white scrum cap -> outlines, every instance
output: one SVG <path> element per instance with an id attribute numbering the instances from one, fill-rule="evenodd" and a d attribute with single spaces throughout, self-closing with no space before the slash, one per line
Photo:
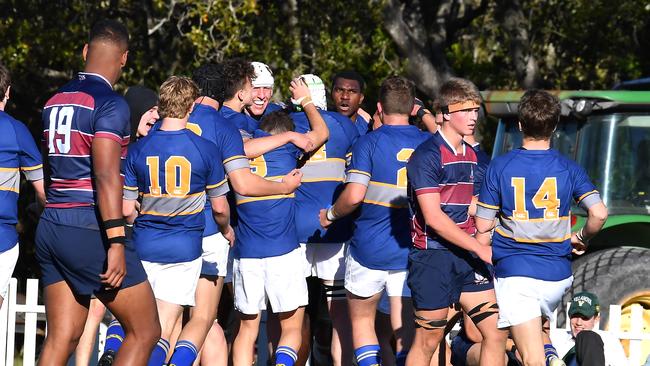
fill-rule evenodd
<path id="1" fill-rule="evenodd" d="M 263 63 L 259 62 L 251 62 L 252 65 L 255 71 L 255 78 L 251 81 L 253 87 L 274 87 L 274 79 L 273 74 L 269 66 Z"/>

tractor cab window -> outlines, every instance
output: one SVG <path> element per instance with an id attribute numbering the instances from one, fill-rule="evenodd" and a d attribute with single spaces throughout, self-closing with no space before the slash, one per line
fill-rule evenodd
<path id="1" fill-rule="evenodd" d="M 579 145 L 576 160 L 585 167 L 589 175 L 599 189 L 604 200 L 611 212 L 620 212 L 645 214 L 650 212 L 650 115 L 617 113 L 613 114 L 590 116 L 588 121 L 580 131 Z"/>

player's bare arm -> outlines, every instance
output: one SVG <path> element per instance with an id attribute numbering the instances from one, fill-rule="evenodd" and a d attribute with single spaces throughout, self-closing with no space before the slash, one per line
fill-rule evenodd
<path id="1" fill-rule="evenodd" d="M 579 230 L 579 231 L 572 233 L 571 242 L 573 249 L 573 253 L 579 255 L 583 254 L 586 251 L 589 240 L 595 236 L 602 228 L 607 219 L 608 215 L 607 208 L 602 201 L 591 206 L 588 210 L 588 216 L 584 227 Z"/>
<path id="2" fill-rule="evenodd" d="M 488 219 L 475 216 L 475 220 L 476 230 L 475 239 L 482 245 L 491 245 L 491 236 L 492 232 L 497 222 L 493 219 Z"/>
<path id="3" fill-rule="evenodd" d="M 120 163 L 121 147 L 118 142 L 105 138 L 95 138 L 92 143 L 92 158 L 94 175 L 97 193 L 97 203 L 101 218 L 104 223 L 123 221 L 122 210 L 122 183 L 120 175 Z M 124 225 L 110 225 L 106 230 L 106 235 L 110 244 L 107 255 L 107 267 L 106 272 L 100 275 L 103 283 L 110 287 L 115 288 L 120 286 L 126 273 L 126 267 L 124 253 L 124 246 L 125 236 Z"/>
<path id="4" fill-rule="evenodd" d="M 323 118 L 311 99 L 311 94 L 308 87 L 302 78 L 298 78 L 291 81 L 290 89 L 292 94 L 293 99 L 299 101 L 306 114 L 309 121 L 311 130 L 306 134 L 313 142 L 315 150 L 316 149 L 323 145 L 329 137 L 329 130 Z"/>
<path id="5" fill-rule="evenodd" d="M 459 247 L 474 253 L 487 263 L 491 263 L 491 248 L 480 244 L 477 239 L 473 238 L 468 234 L 460 229 L 442 210 L 440 204 L 440 193 L 429 193 L 416 196 L 420 207 L 425 220 L 426 225 L 432 228 L 439 235 L 451 243 Z"/>
<path id="6" fill-rule="evenodd" d="M 231 247 L 233 245 L 235 240 L 235 236 L 234 231 L 230 224 L 230 208 L 226 197 L 227 196 L 223 195 L 218 197 L 210 197 L 210 201 L 212 209 L 212 213 L 221 233 L 229 242 Z"/>
<path id="7" fill-rule="evenodd" d="M 42 206 L 40 207 L 44 207 L 46 203 L 46 200 L 44 188 L 44 181 L 43 179 L 39 179 L 31 182 L 36 194 L 37 202 Z"/>
<path id="8" fill-rule="evenodd" d="M 254 197 L 265 196 L 280 194 L 289 194 L 295 191 L 300 184 L 302 173 L 297 169 L 290 172 L 279 182 L 270 181 L 252 173 L 249 168 L 241 168 L 228 173 L 228 178 L 234 190 L 241 195 Z"/>
<path id="9" fill-rule="evenodd" d="M 355 211 L 364 198 L 368 187 L 360 183 L 349 182 L 335 203 L 328 209 L 324 209 L 320 210 L 319 217 L 321 225 L 326 228 L 332 224 L 335 220 L 348 215 Z"/>

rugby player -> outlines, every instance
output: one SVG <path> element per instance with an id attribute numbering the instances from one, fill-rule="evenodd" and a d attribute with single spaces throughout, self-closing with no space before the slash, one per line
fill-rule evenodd
<path id="1" fill-rule="evenodd" d="M 274 79 L 272 71 L 269 66 L 261 62 L 251 62 L 255 75 L 251 81 L 252 87 L 252 104 L 246 107 L 246 113 L 254 119 L 259 120 L 266 114 L 282 109 L 282 106 L 271 102 L 270 100 L 273 94 L 274 83 Z"/>
<path id="2" fill-rule="evenodd" d="M 221 152 L 223 164 L 231 185 L 236 192 L 250 196 L 259 196 L 291 193 L 300 182 L 295 176 L 289 175 L 284 178 L 283 183 L 266 180 L 251 172 L 249 162 L 245 155 L 241 136 L 235 126 L 223 118 L 218 111 L 219 101 L 223 99 L 221 65 L 207 63 L 201 66 L 193 74 L 193 79 L 200 88 L 200 95 L 195 101 L 194 108 L 189 117 L 187 128 L 199 135 L 213 142 Z M 196 305 L 192 310 L 190 320 L 185 326 L 185 332 L 197 332 L 205 338 L 211 328 L 216 328 L 211 332 L 216 344 L 223 344 L 223 340 L 218 335 L 223 334 L 215 320 L 225 276 L 228 275 L 229 244 L 218 231 L 210 210 L 209 202 L 206 202 L 205 216 L 206 224 L 203 236 L 203 265 L 196 295 Z M 260 144 L 260 148 L 272 149 L 289 142 L 304 146 L 312 143 L 310 139 L 290 130 L 280 141 L 273 140 L 262 143 L 261 139 L 254 139 L 247 142 L 250 150 L 252 144 Z M 206 342 L 206 346 L 201 357 L 207 363 L 216 362 L 218 358 L 227 358 L 227 349 L 220 353 L 213 349 L 210 342 Z M 202 341 L 197 347 L 201 348 Z"/>
<path id="3" fill-rule="evenodd" d="M 229 208 L 225 195 L 228 190 L 220 152 L 214 144 L 186 129 L 187 120 L 200 90 L 189 78 L 172 76 L 161 85 L 159 110 L 163 118 L 159 129 L 151 132 L 130 148 L 125 167 L 124 200 L 124 215 L 129 219 L 138 214 L 134 227 L 133 241 L 144 266 L 155 295 L 161 323 L 161 338 L 152 354 L 149 365 L 162 365 L 167 357 L 170 335 L 185 306 L 195 306 L 195 293 L 202 265 L 201 248 L 205 220 L 203 214 L 207 194 L 211 203 L 212 213 L 220 232 L 227 241 L 234 242 L 234 232 L 229 222 Z M 181 332 L 170 360 L 170 364 L 188 366 L 193 364 L 207 331 L 199 332 L 190 327 Z M 135 209 L 135 201 L 142 194 L 142 201 L 139 213 Z"/>
<path id="4" fill-rule="evenodd" d="M 92 27 L 88 43 L 83 47 L 84 70 L 48 100 L 43 110 L 45 167 L 47 203 L 38 226 L 36 236 L 36 255 L 42 270 L 42 282 L 45 287 L 45 298 L 48 332 L 39 361 L 39 365 L 61 365 L 66 363 L 82 333 L 87 316 L 90 298 L 92 294 L 102 301 L 123 325 L 125 332 L 124 343 L 115 360 L 115 365 L 145 365 L 160 334 L 160 327 L 153 294 L 142 265 L 133 247 L 126 242 L 122 212 L 120 161 L 125 155 L 130 133 L 128 107 L 123 98 L 112 90 L 127 60 L 128 48 L 128 32 L 121 23 L 111 20 L 101 20 Z"/>
<path id="5" fill-rule="evenodd" d="M 347 171 L 346 186 L 334 204 L 320 212 L 320 221 L 323 227 L 329 227 L 334 221 L 350 214 L 360 207 L 359 214 L 346 258 L 345 284 L 352 327 L 354 353 L 358 366 L 380 365 L 378 340 L 374 329 L 377 304 L 384 288 L 389 296 L 391 317 L 402 318 L 401 327 L 396 329 L 397 322 L 392 322 L 396 338 L 397 364 L 402 366 L 412 340 L 412 317 L 410 291 L 406 283 L 408 249 L 410 245 L 409 220 L 407 193 L 406 163 L 416 147 L 431 135 L 409 124 L 408 119 L 413 108 L 415 88 L 411 80 L 395 76 L 387 78 L 381 85 L 377 107 L 379 118 L 384 125 L 359 139 L 353 148 L 351 163 Z"/>
<path id="6" fill-rule="evenodd" d="M 320 138 L 313 144 L 319 148 L 310 154 L 301 169 L 303 174 L 302 183 L 296 192 L 296 225 L 300 244 L 304 246 L 307 260 L 307 276 L 314 275 L 323 283 L 332 325 L 331 353 L 334 365 L 350 365 L 352 358 L 350 323 L 345 300 L 345 290 L 343 285 L 345 272 L 344 260 L 346 247 L 345 242 L 350 239 L 352 227 L 350 220 L 339 220 L 326 230 L 321 227 L 318 218 L 319 210 L 334 203 L 340 192 L 345 178 L 346 158 L 360 134 L 349 121 L 335 112 L 327 112 L 324 83 L 317 75 L 309 74 L 300 76 L 309 87 L 313 102 L 322 116 L 330 133 L 326 141 Z M 304 112 L 291 113 L 297 132 L 310 134 L 310 124 L 308 115 Z"/>
<path id="7" fill-rule="evenodd" d="M 358 131 L 360 136 L 362 136 L 369 132 L 371 126 L 369 126 L 370 118 L 361 108 L 364 98 L 365 81 L 361 75 L 355 71 L 343 71 L 334 75 L 332 79 L 331 96 L 334 103 L 334 107 L 337 112 L 347 117 L 351 120 Z"/>
<path id="8" fill-rule="evenodd" d="M 557 151 L 550 148 L 550 141 L 559 121 L 561 108 L 557 98 L 546 92 L 538 90 L 529 90 L 522 96 L 518 109 L 519 127 L 523 134 L 523 146 L 493 160 L 487 170 L 476 213 L 476 223 L 478 238 L 487 245 L 490 241 L 490 233 L 498 217 L 492 240 L 496 295 L 499 308 L 498 328 L 510 330 L 514 341 L 526 365 L 563 365 L 543 328 L 542 321 L 547 321 L 572 283 L 571 252 L 581 255 L 585 251 L 588 241 L 598 233 L 607 218 L 607 209 L 583 168 Z M 573 200 L 589 214 L 585 226 L 575 233 L 571 233 L 570 211 Z"/>
<path id="9" fill-rule="evenodd" d="M 253 361 L 254 342 L 257 337 L 260 319 L 260 311 L 265 310 L 267 298 L 274 313 L 279 313 L 281 334 L 275 357 L 277 365 L 294 365 L 297 359 L 297 350 L 301 344 L 301 331 L 304 313 L 304 307 L 307 303 L 307 287 L 304 275 L 304 257 L 299 246 L 295 228 L 293 195 L 277 195 L 254 198 L 237 194 L 237 211 L 240 218 L 236 231 L 237 241 L 233 270 L 234 300 L 236 309 L 240 314 L 240 329 L 233 345 L 233 365 L 250 365 Z M 251 163 L 255 173 L 270 180 L 293 169 L 303 152 L 292 144 L 286 144 L 254 159 Z M 309 88 L 298 78 L 291 83 L 292 94 L 301 104 L 310 118 L 313 140 L 321 144 L 328 138 L 328 130 L 309 95 Z M 254 133 L 255 137 L 294 130 L 293 122 L 285 112 L 277 111 L 262 118 L 259 130 Z"/>
<path id="10" fill-rule="evenodd" d="M 407 166 L 410 187 L 409 195 L 413 217 L 412 229 L 413 247 L 409 256 L 409 273 L 408 282 L 413 294 L 416 323 L 415 340 L 408 356 L 407 365 L 429 365 L 433 354 L 443 337 L 450 305 L 460 302 L 461 307 L 478 327 L 484 339 L 481 351 L 481 364 L 499 365 L 504 363 L 503 353 L 506 333 L 496 329 L 496 316 L 498 312 L 490 272 L 485 262 L 490 262 L 490 247 L 481 244 L 473 237 L 474 227 L 469 216 L 469 207 L 473 199 L 474 183 L 477 173 L 477 158 L 474 149 L 463 140 L 464 136 L 471 135 L 476 125 L 481 98 L 476 86 L 468 80 L 452 78 L 442 85 L 439 93 L 442 125 L 429 141 L 419 146 L 412 156 Z"/>
<path id="11" fill-rule="evenodd" d="M 15 225 L 18 221 L 18 214 L 17 207 L 20 184 L 20 172 L 22 171 L 35 190 L 38 201 L 41 206 L 45 206 L 45 197 L 43 181 L 43 170 L 40 153 L 27 127 L 4 111 L 10 97 L 11 78 L 8 69 L 0 63 L 0 159 L 2 163 L 0 167 L 0 172 L 2 176 L 0 188 L 0 201 L 3 205 L 0 214 L 0 308 L 6 296 L 8 285 L 19 256 L 18 235 Z"/>

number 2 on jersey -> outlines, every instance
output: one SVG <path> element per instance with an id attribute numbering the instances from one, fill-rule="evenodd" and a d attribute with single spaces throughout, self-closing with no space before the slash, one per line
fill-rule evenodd
<path id="1" fill-rule="evenodd" d="M 544 210 L 544 219 L 557 219 L 559 216 L 559 209 L 560 201 L 557 194 L 557 181 L 555 177 L 546 177 L 543 182 L 531 200 L 535 208 Z M 513 219 L 524 221 L 529 220 L 529 213 L 526 207 L 525 193 L 526 191 L 526 182 L 524 177 L 511 177 L 511 185 L 514 189 L 514 202 Z"/>
<path id="2" fill-rule="evenodd" d="M 184 156 L 170 156 L 165 162 L 165 190 L 170 196 L 181 197 L 186 195 L 190 192 L 191 178 L 191 164 Z M 146 156 L 146 163 L 149 169 L 150 184 L 149 191 L 152 196 L 158 196 L 162 195 L 160 184 L 159 167 L 159 156 Z"/>
<path id="3" fill-rule="evenodd" d="M 397 172 L 397 187 L 407 187 L 407 167 L 402 167 Z M 414 149 L 408 148 L 402 148 L 396 155 L 397 161 L 402 162 L 407 162 L 414 151 Z"/>

